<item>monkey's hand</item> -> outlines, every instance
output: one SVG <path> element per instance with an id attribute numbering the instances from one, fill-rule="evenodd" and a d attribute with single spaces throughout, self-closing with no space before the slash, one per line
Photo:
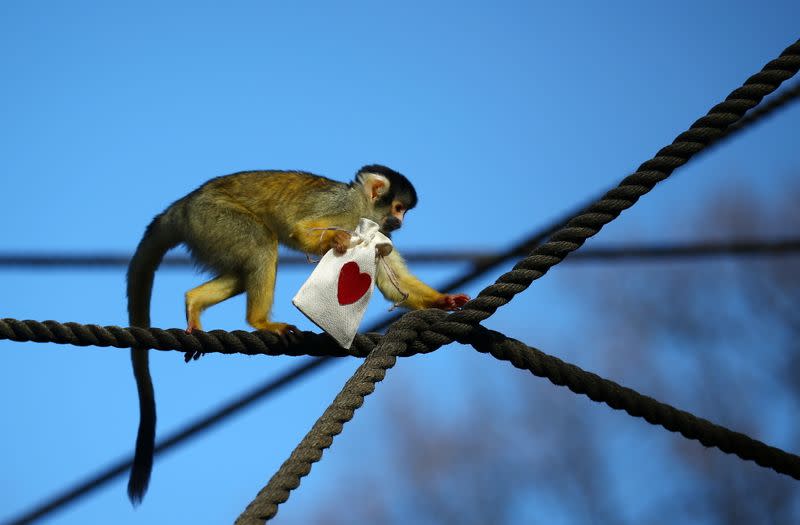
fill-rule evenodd
<path id="1" fill-rule="evenodd" d="M 470 300 L 470 297 L 465 294 L 443 294 L 432 303 L 431 307 L 448 311 L 459 310 L 466 302 Z"/>
<path id="2" fill-rule="evenodd" d="M 349 232 L 341 231 L 335 231 L 332 236 L 330 241 L 331 247 L 334 251 L 336 253 L 340 255 L 345 253 L 349 249 L 351 245 L 351 236 Z"/>

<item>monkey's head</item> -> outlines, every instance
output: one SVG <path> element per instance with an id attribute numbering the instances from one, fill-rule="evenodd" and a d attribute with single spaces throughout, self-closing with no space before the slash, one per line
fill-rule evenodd
<path id="1" fill-rule="evenodd" d="M 371 219 L 380 225 L 382 233 L 389 235 L 393 231 L 400 228 L 406 212 L 417 205 L 417 194 L 411 182 L 402 174 L 382 165 L 369 165 L 363 167 L 357 172 L 354 183 L 361 185 L 369 201 L 372 205 L 372 215 Z"/>

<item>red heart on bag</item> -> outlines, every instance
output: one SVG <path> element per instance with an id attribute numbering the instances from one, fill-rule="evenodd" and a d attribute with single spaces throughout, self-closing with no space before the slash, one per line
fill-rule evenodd
<path id="1" fill-rule="evenodd" d="M 344 305 L 353 304 L 366 294 L 370 287 L 372 282 L 371 276 L 367 273 L 360 273 L 360 268 L 356 262 L 350 261 L 342 266 L 339 274 L 337 295 L 339 304 Z"/>

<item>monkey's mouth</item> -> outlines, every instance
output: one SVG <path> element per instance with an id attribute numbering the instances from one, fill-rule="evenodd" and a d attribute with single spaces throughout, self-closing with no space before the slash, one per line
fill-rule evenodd
<path id="1" fill-rule="evenodd" d="M 390 233 L 400 228 L 402 225 L 401 221 L 396 218 L 392 216 L 387 218 L 384 222 L 382 229 L 381 227 L 383 233 L 390 237 Z"/>

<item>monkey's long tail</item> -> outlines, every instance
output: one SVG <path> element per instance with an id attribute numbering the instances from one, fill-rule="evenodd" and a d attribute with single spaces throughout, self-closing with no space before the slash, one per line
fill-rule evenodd
<path id="1" fill-rule="evenodd" d="M 130 262 L 127 277 L 127 288 L 129 325 L 146 328 L 150 327 L 150 300 L 155 272 L 166 252 L 181 242 L 176 236 L 176 232 L 169 227 L 167 212 L 156 217 L 148 227 Z M 156 411 L 153 385 L 149 370 L 149 350 L 131 348 L 131 359 L 139 397 L 140 417 L 134 459 L 127 488 L 130 501 L 135 505 L 140 503 L 148 487 L 152 470 L 156 423 Z"/>

